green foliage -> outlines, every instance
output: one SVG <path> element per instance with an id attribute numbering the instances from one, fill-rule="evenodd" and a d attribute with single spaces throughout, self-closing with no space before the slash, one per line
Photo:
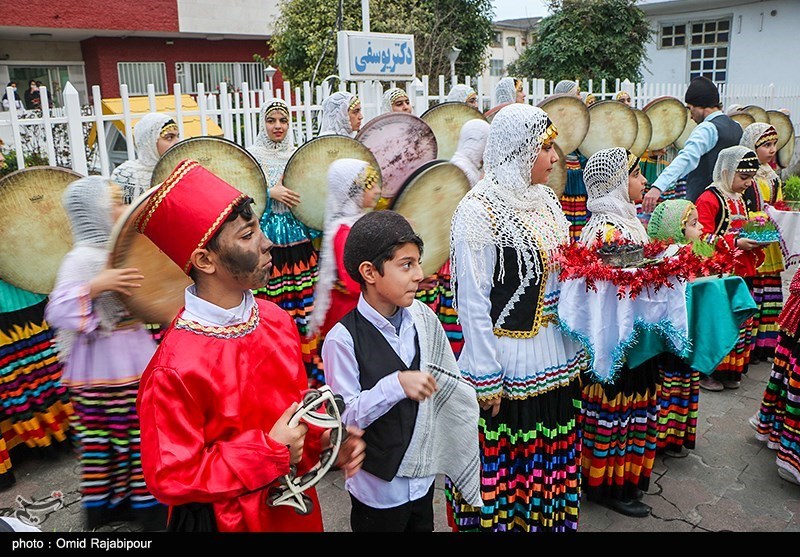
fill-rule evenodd
<path id="1" fill-rule="evenodd" d="M 619 78 L 634 81 L 642 80 L 640 69 L 646 58 L 646 45 L 652 34 L 648 21 L 643 11 L 636 6 L 636 0 L 556 0 L 550 2 L 551 8 L 557 11 L 541 20 L 535 40 L 508 69 L 509 75 L 542 78 L 555 81 L 566 79 L 594 80 Z"/>
<path id="2" fill-rule="evenodd" d="M 790 176 L 785 182 L 783 186 L 783 191 L 784 199 L 789 200 L 796 201 L 800 201 L 800 176 Z"/>
<path id="3" fill-rule="evenodd" d="M 447 55 L 453 45 L 462 50 L 456 63 L 456 73 L 478 75 L 485 65 L 484 52 L 492 37 L 491 23 L 493 15 L 491 0 L 370 0 L 370 26 L 372 32 L 414 34 L 418 75 L 449 75 L 450 67 Z M 271 59 L 261 61 L 279 67 L 285 79 L 295 82 L 311 80 L 321 55 L 322 59 L 316 72 L 316 85 L 327 75 L 336 74 L 336 30 L 361 30 L 361 0 L 342 0 L 341 28 L 337 23 L 339 2 L 335 1 L 322 2 L 318 0 L 282 0 L 281 10 L 270 45 L 274 53 Z"/>

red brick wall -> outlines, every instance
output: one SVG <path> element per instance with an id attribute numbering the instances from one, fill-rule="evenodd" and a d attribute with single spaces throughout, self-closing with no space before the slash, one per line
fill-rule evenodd
<path id="1" fill-rule="evenodd" d="M 211 41 L 203 39 L 174 39 L 131 37 L 126 38 L 106 37 L 94 37 L 81 42 L 88 88 L 90 94 L 92 85 L 100 85 L 103 97 L 119 97 L 119 87 L 117 62 L 165 62 L 166 66 L 168 89 L 172 92 L 172 84 L 176 82 L 175 62 L 253 62 L 253 54 L 268 56 L 269 50 L 265 40 L 233 40 Z M 279 72 L 273 80 L 276 87 L 282 86 L 282 79 Z M 173 41 L 172 45 L 165 44 L 167 40 Z M 261 84 L 249 84 L 253 87 Z"/>
<path id="2" fill-rule="evenodd" d="M 84 29 L 177 32 L 179 28 L 177 0 L 104 0 L 100 2 L 93 0 L 35 0 L 15 1 L 9 0 L 1 2 L 3 6 L 0 10 L 0 26 Z"/>

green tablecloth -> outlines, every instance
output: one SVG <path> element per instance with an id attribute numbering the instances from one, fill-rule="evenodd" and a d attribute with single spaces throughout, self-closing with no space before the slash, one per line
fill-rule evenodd
<path id="1" fill-rule="evenodd" d="M 45 299 L 47 295 L 33 293 L 16 287 L 4 281 L 0 280 L 0 313 L 8 313 L 29 307 L 38 303 Z"/>
<path id="2" fill-rule="evenodd" d="M 693 368 L 706 375 L 710 374 L 736 345 L 741 324 L 757 311 L 757 306 L 744 280 L 736 275 L 722 278 L 703 278 L 687 284 L 686 292 L 690 347 L 690 355 L 686 361 Z M 669 351 L 668 344 L 658 331 L 642 330 L 639 334 L 637 341 L 627 352 L 627 362 L 630 367 L 635 367 L 658 354 Z"/>

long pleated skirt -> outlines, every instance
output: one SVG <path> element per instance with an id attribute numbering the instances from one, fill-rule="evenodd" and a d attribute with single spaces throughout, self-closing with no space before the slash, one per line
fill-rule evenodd
<path id="1" fill-rule="evenodd" d="M 778 327 L 777 320 L 783 306 L 782 282 L 780 273 L 773 274 L 758 274 L 753 280 L 753 296 L 758 308 L 757 312 L 753 317 L 753 325 L 756 330 L 755 347 L 755 354 L 762 360 L 773 357 L 778 335 Z"/>
<path id="2" fill-rule="evenodd" d="M 463 347 L 463 334 L 461 326 L 458 322 L 458 318 L 456 310 L 454 307 L 454 294 L 451 281 L 452 278 L 450 261 L 448 260 L 439 272 L 439 284 L 440 282 L 436 313 L 444 329 L 451 347 L 457 359 Z"/>
<path id="3" fill-rule="evenodd" d="M 656 454 L 659 408 L 657 387 L 659 376 L 658 359 L 654 358 L 631 370 L 625 364 L 613 384 L 604 384 L 588 380 L 582 391 L 583 401 L 581 416 L 581 428 L 583 437 L 582 458 L 582 478 L 583 488 L 589 500 L 597 500 L 605 498 L 632 499 L 639 489 L 647 492 Z"/>
<path id="4" fill-rule="evenodd" d="M 664 354 L 659 357 L 660 382 L 658 390 L 658 418 L 657 451 L 662 452 L 667 450 L 678 451 L 682 448 L 694 449 L 696 443 L 698 412 L 700 372 L 689 367 L 683 360 L 672 354 Z"/>

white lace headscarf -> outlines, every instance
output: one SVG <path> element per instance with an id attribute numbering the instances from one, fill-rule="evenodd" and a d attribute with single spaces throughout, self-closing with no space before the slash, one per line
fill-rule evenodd
<path id="1" fill-rule="evenodd" d="M 514 103 L 500 110 L 491 123 L 484 156 L 485 176 L 460 202 L 454 214 L 451 229 L 451 251 L 453 286 L 454 292 L 459 262 L 455 249 L 456 245 L 466 243 L 475 260 L 474 270 L 477 281 L 483 281 L 489 272 L 485 258 L 485 247 L 490 246 L 498 247 L 499 283 L 504 281 L 504 248 L 513 248 L 517 255 L 520 282 L 540 279 L 543 271 L 533 253 L 545 250 L 550 256 L 561 245 L 569 242 L 569 224 L 552 189 L 542 184 L 531 184 L 531 171 L 544 141 L 549 123 L 547 115 L 542 109 L 521 103 Z M 548 257 L 548 264 L 553 265 L 552 257 Z"/>
<path id="2" fill-rule="evenodd" d="M 404 97 L 408 98 L 407 93 L 402 89 L 395 87 L 396 88 L 391 88 L 384 93 L 382 100 L 381 113 L 389 113 L 393 112 L 393 102 L 399 98 Z"/>
<path id="3" fill-rule="evenodd" d="M 742 160 L 747 157 L 755 157 L 756 155 L 750 148 L 741 145 L 737 145 L 721 150 L 719 154 L 714 168 L 713 177 L 713 182 L 709 187 L 715 186 L 723 195 L 731 199 L 736 200 L 741 199 L 742 195 L 733 191 L 732 186 L 737 169 Z"/>
<path id="4" fill-rule="evenodd" d="M 572 80 L 560 80 L 556 85 L 553 90 L 553 94 L 574 94 L 578 88 L 578 83 Z"/>
<path id="5" fill-rule="evenodd" d="M 90 281 L 107 266 L 109 258 L 109 244 L 112 228 L 111 200 L 112 190 L 111 183 L 108 179 L 97 176 L 91 176 L 71 182 L 62 197 L 62 204 L 70 221 L 73 239 L 73 247 L 58 272 L 55 289 L 59 289 L 62 285 Z M 93 312 L 99 316 L 100 323 L 99 330 L 100 334 L 110 334 L 118 322 L 129 314 L 117 295 L 112 292 L 104 292 L 92 301 Z M 61 357 L 66 360 L 79 332 L 60 328 L 57 332 L 57 343 Z"/>
<path id="6" fill-rule="evenodd" d="M 480 119 L 472 119 L 465 123 L 461 129 L 457 148 L 450 161 L 461 169 L 468 176 L 471 188 L 480 180 L 485 147 L 488 137 L 490 128 L 490 124 L 484 120 Z"/>
<path id="7" fill-rule="evenodd" d="M 163 128 L 168 122 L 172 121 L 172 117 L 166 114 L 154 113 L 147 113 L 134 127 L 133 134 L 137 158 L 126 162 L 116 168 L 112 174 L 111 179 L 123 188 L 123 198 L 126 203 L 130 203 L 141 195 L 151 187 L 151 181 L 154 169 L 160 158 L 157 147 L 157 143 Z"/>
<path id="8" fill-rule="evenodd" d="M 635 204 L 631 200 L 628 193 L 628 150 L 621 148 L 612 148 L 599 151 L 589 158 L 583 172 L 583 177 L 587 192 L 587 210 L 592 214 L 581 233 L 580 241 L 591 245 L 596 239 L 599 232 L 602 238 L 606 225 L 612 226 L 621 232 L 622 236 L 637 243 L 648 243 L 648 236 L 645 228 L 637 216 Z"/>
<path id="9" fill-rule="evenodd" d="M 352 128 L 349 116 L 349 111 L 350 105 L 356 97 L 351 93 L 343 91 L 339 91 L 326 98 L 322 103 L 322 111 L 321 126 L 319 135 L 341 135 L 351 137 L 355 137 L 356 133 Z"/>
<path id="10" fill-rule="evenodd" d="M 777 132 L 774 126 L 766 123 L 756 122 L 746 127 L 740 140 L 740 145 L 746 147 L 756 153 L 756 145 L 763 136 L 774 134 L 777 138 Z M 770 182 L 779 176 L 767 162 L 766 164 L 760 164 L 759 168 L 756 174 L 756 178 L 760 178 Z"/>
<path id="11" fill-rule="evenodd" d="M 452 87 L 446 99 L 447 102 L 459 102 L 466 103 L 467 99 L 473 94 L 475 94 L 475 90 L 471 87 L 465 84 L 459 84 Z"/>
<path id="12" fill-rule="evenodd" d="M 260 119 L 261 128 L 254 142 L 247 150 L 256 158 L 265 174 L 269 183 L 269 187 L 275 186 L 278 180 L 283 173 L 287 162 L 296 149 L 293 139 L 291 124 L 284 138 L 279 142 L 274 142 L 269 138 L 266 127 L 266 118 L 272 111 L 279 115 L 283 109 L 288 118 L 289 111 L 288 105 L 282 99 L 273 98 L 265 100 L 261 108 Z"/>
<path id="13" fill-rule="evenodd" d="M 331 164 L 328 171 L 328 186 L 322 243 L 320 253 L 319 276 L 314 292 L 314 307 L 309 322 L 309 333 L 314 336 L 324 324 L 327 312 L 330 306 L 330 293 L 337 278 L 336 254 L 334 252 L 334 236 L 341 225 L 350 226 L 367 211 L 363 208 L 364 192 L 364 181 L 368 164 L 360 159 L 338 159 Z"/>
<path id="14" fill-rule="evenodd" d="M 517 92 L 514 78 L 510 77 L 505 77 L 500 80 L 497 85 L 495 91 L 495 102 L 496 106 L 502 104 L 511 102 L 512 103 L 516 102 L 517 96 Z"/>

